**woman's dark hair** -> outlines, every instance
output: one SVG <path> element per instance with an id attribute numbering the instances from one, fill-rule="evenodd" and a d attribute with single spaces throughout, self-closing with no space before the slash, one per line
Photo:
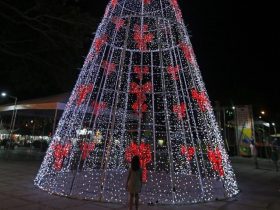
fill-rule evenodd
<path id="1" fill-rule="evenodd" d="M 139 156 L 133 156 L 131 163 L 131 167 L 133 171 L 135 171 L 139 170 L 140 166 L 140 161 Z"/>

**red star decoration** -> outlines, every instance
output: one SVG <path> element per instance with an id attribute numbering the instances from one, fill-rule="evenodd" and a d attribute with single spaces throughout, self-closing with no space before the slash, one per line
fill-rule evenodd
<path id="1" fill-rule="evenodd" d="M 93 84 L 89 84 L 87 85 L 82 85 L 78 88 L 77 105 L 79 106 L 83 103 L 87 96 L 89 94 L 93 91 L 94 87 Z"/>
<path id="2" fill-rule="evenodd" d="M 186 115 L 186 112 L 187 108 L 185 103 L 181 103 L 180 105 L 173 105 L 173 112 L 177 115 L 178 119 L 182 120 Z"/>
<path id="3" fill-rule="evenodd" d="M 171 76 L 173 80 L 178 80 L 179 79 L 178 75 L 180 67 L 179 66 L 178 64 L 177 66 L 173 67 L 175 66 L 169 66 L 167 69 L 167 71 Z"/>
<path id="4" fill-rule="evenodd" d="M 196 100 L 200 109 L 202 112 L 206 112 L 210 105 L 209 106 L 209 101 L 205 93 L 206 92 L 201 92 L 201 93 L 194 89 L 191 92 L 192 98 Z"/>

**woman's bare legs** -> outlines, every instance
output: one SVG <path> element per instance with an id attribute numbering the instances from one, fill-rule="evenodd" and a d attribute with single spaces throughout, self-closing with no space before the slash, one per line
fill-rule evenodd
<path id="1" fill-rule="evenodd" d="M 135 193 L 130 193 L 129 207 L 129 210 L 132 210 L 133 206 L 134 194 Z"/>
<path id="2" fill-rule="evenodd" d="M 135 195 L 135 202 L 136 210 L 138 210 L 139 198 L 139 194 L 137 192 Z"/>

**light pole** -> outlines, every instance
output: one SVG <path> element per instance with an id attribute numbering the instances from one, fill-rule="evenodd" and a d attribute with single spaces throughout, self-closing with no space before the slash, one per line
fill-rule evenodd
<path id="1" fill-rule="evenodd" d="M 14 129 L 16 118 L 17 111 L 16 107 L 17 103 L 17 97 L 10 95 L 9 96 L 6 92 L 2 92 L 1 95 L 3 97 L 8 97 L 14 99 L 14 104 L 12 116 L 10 126 L 10 139 L 11 139 L 13 131 L 14 131 Z"/>
<path id="2" fill-rule="evenodd" d="M 274 131 L 275 137 L 277 135 L 276 124 L 274 123 L 272 123 L 273 129 L 274 127 Z"/>
<path id="3" fill-rule="evenodd" d="M 266 134 L 265 130 L 265 126 L 263 122 L 262 124 L 263 131 L 263 135 L 262 139 L 263 137 L 263 142 L 265 142 L 265 132 Z M 264 117 L 266 112 L 264 110 L 260 111 L 261 116 L 260 114 L 260 118 L 261 120 L 263 115 Z M 264 122 L 265 122 L 265 121 L 264 120 Z"/>
<path id="4" fill-rule="evenodd" d="M 230 139 L 230 135 L 227 134 L 229 134 L 228 129 L 229 131 L 228 123 L 229 119 L 228 121 L 227 114 L 231 115 L 232 113 L 234 117 L 235 111 L 235 106 L 230 107 L 228 106 L 222 106 L 221 108 L 222 112 L 223 122 L 223 134 L 225 143 L 228 150 L 229 152 L 230 150 L 229 144 L 228 142 Z M 234 123 L 234 128 L 235 126 L 235 121 Z M 233 152 L 234 153 L 235 149 Z"/>

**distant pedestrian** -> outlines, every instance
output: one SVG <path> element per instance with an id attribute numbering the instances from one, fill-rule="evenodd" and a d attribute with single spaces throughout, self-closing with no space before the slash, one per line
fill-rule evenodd
<path id="1" fill-rule="evenodd" d="M 272 149 L 271 158 L 275 166 L 277 172 L 278 170 L 279 172 L 278 162 L 279 158 L 277 149 L 274 147 L 272 147 Z"/>
<path id="2" fill-rule="evenodd" d="M 138 210 L 139 202 L 139 193 L 141 192 L 142 184 L 142 170 L 140 167 L 140 160 L 139 156 L 134 156 L 132 159 L 131 164 L 131 168 L 130 166 L 129 173 L 127 178 L 126 187 L 127 191 L 130 193 L 129 206 L 129 210 L 132 210 L 133 206 L 134 198 L 135 200 L 135 204 L 136 210 Z"/>
<path id="3" fill-rule="evenodd" d="M 250 142 L 250 146 L 251 154 L 253 158 L 256 169 L 260 168 L 259 167 L 257 157 L 257 149 L 254 142 L 252 142 L 254 141 Z"/>

